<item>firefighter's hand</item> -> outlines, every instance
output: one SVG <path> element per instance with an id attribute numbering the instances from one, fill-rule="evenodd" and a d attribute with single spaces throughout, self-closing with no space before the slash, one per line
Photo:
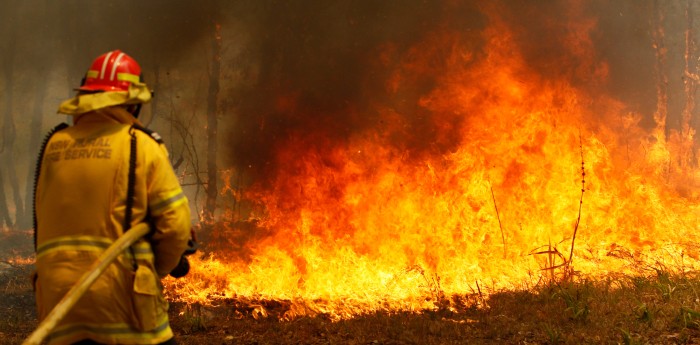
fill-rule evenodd
<path id="1" fill-rule="evenodd" d="M 175 278 L 179 278 L 183 277 L 189 273 L 190 267 L 189 261 L 185 255 L 182 255 L 178 264 L 170 273 L 171 276 Z"/>
<path id="2" fill-rule="evenodd" d="M 182 255 L 178 264 L 170 273 L 171 276 L 175 278 L 179 278 L 183 277 L 189 273 L 190 267 L 189 261 L 186 257 L 193 254 L 197 251 L 199 245 L 194 237 L 193 237 L 188 241 L 186 249 Z"/>

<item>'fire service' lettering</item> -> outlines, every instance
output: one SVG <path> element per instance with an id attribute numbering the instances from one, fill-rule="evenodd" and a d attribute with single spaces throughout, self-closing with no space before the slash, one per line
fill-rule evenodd
<path id="1" fill-rule="evenodd" d="M 111 143 L 109 138 L 84 138 L 73 140 L 59 140 L 51 142 L 46 149 L 45 159 L 50 162 L 60 161 L 62 159 L 66 160 L 85 159 L 110 159 L 112 152 Z"/>

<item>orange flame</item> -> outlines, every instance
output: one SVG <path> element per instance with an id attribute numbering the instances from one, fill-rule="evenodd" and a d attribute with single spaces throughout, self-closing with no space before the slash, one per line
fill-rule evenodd
<path id="1" fill-rule="evenodd" d="M 574 231 L 578 231 L 571 264 L 579 274 L 598 276 L 612 272 L 637 273 L 646 265 L 661 264 L 697 268 L 698 181 L 697 161 L 681 166 L 678 162 L 687 160 L 692 150 L 679 157 L 679 146 L 688 138 L 665 139 L 663 122 L 649 131 L 640 125 L 643 116 L 626 111 L 624 104 L 595 90 L 574 85 L 570 79 L 585 76 L 594 85 L 604 85 L 609 66 L 594 61 L 589 32 L 596 26 L 593 19 L 571 24 L 566 48 L 585 63 L 572 67 L 570 76 L 546 77 L 531 69 L 519 51 L 513 30 L 496 15 L 490 15 L 491 25 L 481 33 L 484 55 L 475 54 L 470 37 L 458 32 L 434 32 L 401 57 L 391 45 L 385 46 L 377 62 L 394 71 L 385 84 L 388 95 L 399 98 L 420 75 L 437 75 L 435 86 L 417 99 L 417 114 L 402 113 L 399 106 L 377 105 L 377 125 L 340 142 L 311 133 L 295 133 L 277 152 L 275 164 L 284 168 L 270 183 L 253 185 L 244 195 L 260 204 L 251 217 L 259 220 L 248 235 L 243 259 L 217 252 L 195 261 L 192 275 L 170 283 L 177 295 L 188 301 L 206 302 L 215 297 L 278 299 L 294 301 L 287 317 L 324 312 L 340 318 L 380 309 L 420 310 L 433 307 L 441 297 L 471 293 L 486 285 L 490 290 L 535 285 L 550 267 L 567 263 Z M 396 138 L 410 136 L 403 125 L 407 116 L 423 117 L 430 140 L 424 151 L 411 150 L 410 144 L 396 145 Z M 295 103 L 286 96 L 278 100 L 279 106 Z"/>

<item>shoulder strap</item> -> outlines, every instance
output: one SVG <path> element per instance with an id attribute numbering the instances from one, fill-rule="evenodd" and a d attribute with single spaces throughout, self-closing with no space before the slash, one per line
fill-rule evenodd
<path id="1" fill-rule="evenodd" d="M 160 135 L 154 131 L 137 124 L 133 124 L 129 131 L 131 138 L 130 154 L 128 176 L 127 194 L 125 215 L 124 222 L 124 231 L 127 231 L 130 227 L 135 194 L 135 189 L 136 175 L 135 173 L 137 153 L 137 140 L 134 129 L 141 131 L 147 134 L 159 144 L 163 144 L 163 141 Z"/>
<path id="2" fill-rule="evenodd" d="M 137 154 L 137 141 L 135 133 L 133 130 L 136 127 L 132 126 L 129 130 L 130 138 L 130 152 L 128 174 L 126 205 L 123 228 L 124 232 L 128 231 L 131 227 L 132 210 L 135 196 L 135 192 L 136 174 L 135 174 Z M 138 266 L 135 255 L 135 252 L 132 245 L 128 247 L 132 256 L 132 263 L 134 271 L 136 271 Z"/>
<path id="3" fill-rule="evenodd" d="M 36 251 L 37 245 L 37 225 L 36 208 L 36 199 L 37 187 L 41 171 L 41 167 L 46 147 L 50 139 L 55 133 L 70 126 L 65 123 L 60 123 L 48 132 L 43 141 L 40 148 L 36 165 L 35 171 L 33 193 L 33 231 L 34 247 Z"/>
<path id="4" fill-rule="evenodd" d="M 132 210 L 134 201 L 135 187 L 135 174 L 137 149 L 136 140 L 136 136 L 132 128 L 129 131 L 131 137 L 130 144 L 130 155 L 129 160 L 128 179 L 127 190 L 126 205 L 123 228 L 126 232 L 131 226 Z"/>
<path id="5" fill-rule="evenodd" d="M 142 126 L 138 124 L 133 124 L 132 127 L 145 133 L 148 135 L 159 144 L 163 144 L 164 142 L 161 136 L 156 132 L 152 130 Z"/>
<path id="6" fill-rule="evenodd" d="M 135 192 L 136 174 L 135 172 L 137 160 L 137 138 L 134 130 L 139 130 L 147 134 L 159 144 L 163 143 L 162 139 L 158 133 L 137 124 L 133 124 L 129 131 L 131 137 L 130 142 L 130 151 L 128 175 L 127 195 L 123 229 L 127 232 L 129 230 L 133 213 L 132 209 L 134 204 Z M 129 246 L 133 259 L 133 267 L 135 271 L 138 265 L 135 256 L 133 246 Z M 147 212 L 145 221 L 150 222 L 150 212 Z M 152 233 L 154 226 L 150 223 Z"/>

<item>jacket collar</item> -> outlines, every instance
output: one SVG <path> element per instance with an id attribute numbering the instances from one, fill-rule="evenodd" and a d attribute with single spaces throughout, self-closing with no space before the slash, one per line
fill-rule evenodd
<path id="1" fill-rule="evenodd" d="M 111 107 L 101 108 L 90 112 L 74 115 L 74 124 L 81 122 L 100 122 L 105 120 L 109 120 L 124 124 L 132 125 L 134 124 L 141 125 L 140 121 L 134 117 L 121 106 L 113 106 Z"/>

